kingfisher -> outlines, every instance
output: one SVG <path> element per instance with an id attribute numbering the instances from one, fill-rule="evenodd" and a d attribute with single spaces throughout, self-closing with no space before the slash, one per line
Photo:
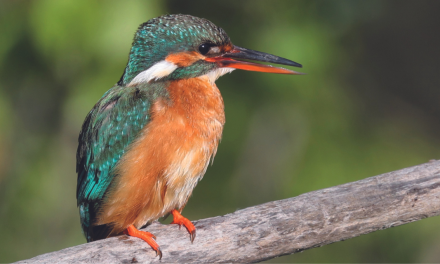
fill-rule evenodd
<path id="1" fill-rule="evenodd" d="M 77 153 L 77 205 L 79 209 L 82 230 L 88 242 L 124 234 L 142 239 L 162 258 L 162 253 L 153 234 L 139 230 L 160 218 L 171 214 L 173 218 L 172 224 L 186 227 L 192 243 L 196 234 L 196 227 L 181 214 L 193 190 L 205 173 L 209 164 L 215 156 L 225 122 L 224 105 L 221 94 L 215 83 L 219 77 L 236 69 L 283 74 L 302 74 L 285 68 L 251 62 L 248 60 L 303 67 L 296 62 L 269 54 L 248 49 L 233 45 L 225 31 L 208 20 L 188 15 L 178 14 L 157 17 L 141 24 L 135 34 L 127 64 L 120 80 L 104 94 L 87 115 L 80 131 Z"/>

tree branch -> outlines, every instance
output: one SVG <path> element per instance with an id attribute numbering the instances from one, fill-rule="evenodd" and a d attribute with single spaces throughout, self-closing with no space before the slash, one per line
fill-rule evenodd
<path id="1" fill-rule="evenodd" d="M 146 228 L 156 236 L 163 253 L 162 262 L 257 262 L 344 240 L 364 234 L 415 221 L 440 214 L 440 161 L 433 161 L 428 163 L 325 189 L 311 192 L 292 198 L 271 202 L 237 211 L 227 215 L 194 221 L 197 231 L 197 237 L 192 245 L 185 229 L 179 230 L 176 225 L 163 225 L 155 223 Z M 148 245 L 139 239 L 130 237 L 124 235 L 81 245 L 42 255 L 17 263 L 58 262 L 93 263 L 97 262 L 108 263 L 159 263 L 159 259 Z"/>

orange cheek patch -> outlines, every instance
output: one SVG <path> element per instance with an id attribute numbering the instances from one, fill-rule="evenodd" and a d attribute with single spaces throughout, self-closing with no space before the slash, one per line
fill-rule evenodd
<path id="1" fill-rule="evenodd" d="M 191 65 L 195 62 L 199 60 L 203 60 L 205 57 L 198 53 L 194 51 L 190 52 L 184 52 L 171 54 L 167 56 L 165 60 L 173 63 L 179 67 L 186 67 Z"/>

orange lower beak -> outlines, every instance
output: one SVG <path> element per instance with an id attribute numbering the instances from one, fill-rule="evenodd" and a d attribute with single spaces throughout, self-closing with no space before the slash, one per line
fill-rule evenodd
<path id="1" fill-rule="evenodd" d="M 302 67 L 302 65 L 292 61 L 273 55 L 261 52 L 246 49 L 239 47 L 235 46 L 231 51 L 220 56 L 214 57 L 209 57 L 205 58 L 205 61 L 218 63 L 219 67 L 230 68 L 252 71 L 273 73 L 284 74 L 293 74 L 297 75 L 302 73 L 279 67 L 275 67 L 270 65 L 261 64 L 245 61 L 235 60 L 231 58 L 233 58 L 249 60 L 253 60 L 265 62 L 269 62 L 286 65 L 298 67 Z"/>

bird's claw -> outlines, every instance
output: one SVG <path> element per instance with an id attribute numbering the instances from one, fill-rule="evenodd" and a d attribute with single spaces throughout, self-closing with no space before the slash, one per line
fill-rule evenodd
<path id="1" fill-rule="evenodd" d="M 123 232 L 126 234 L 130 236 L 136 237 L 140 238 L 149 244 L 153 250 L 155 250 L 156 254 L 156 258 L 158 255 L 160 260 L 162 257 L 162 253 L 159 246 L 155 240 L 156 238 L 157 237 L 148 232 L 138 230 L 137 228 L 132 225 L 131 225 L 127 227 L 127 229 Z"/>
<path id="2" fill-rule="evenodd" d="M 163 259 L 162 258 L 162 252 L 159 246 L 155 251 L 156 251 L 156 257 L 159 256 L 159 260 Z"/>
<path id="3" fill-rule="evenodd" d="M 194 240 L 196 235 L 196 229 L 194 225 L 188 219 L 184 217 L 176 210 L 172 210 L 171 212 L 173 216 L 173 221 L 170 223 L 179 225 L 179 230 L 183 224 L 188 231 L 190 235 L 190 240 L 192 244 Z"/>
<path id="4" fill-rule="evenodd" d="M 196 230 L 195 229 L 191 232 L 190 233 L 190 238 L 192 244 L 196 236 Z"/>

